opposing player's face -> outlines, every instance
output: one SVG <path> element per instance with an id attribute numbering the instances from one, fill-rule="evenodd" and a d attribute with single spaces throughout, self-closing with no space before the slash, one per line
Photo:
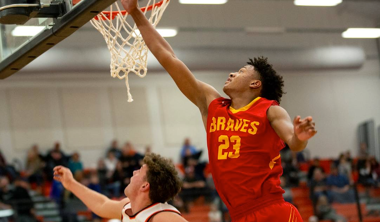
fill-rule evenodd
<path id="1" fill-rule="evenodd" d="M 133 173 L 133 175 L 130 179 L 130 184 L 125 188 L 124 192 L 127 197 L 130 197 L 131 194 L 137 194 L 140 189 L 141 188 L 147 184 L 147 176 L 146 178 L 148 168 L 146 164 L 144 164 L 139 170 L 135 170 Z"/>
<path id="2" fill-rule="evenodd" d="M 254 80 L 259 80 L 259 78 L 258 74 L 254 69 L 254 67 L 250 65 L 245 65 L 247 66 L 242 67 L 239 71 L 230 73 L 227 79 L 223 88 L 223 91 L 228 95 L 230 92 L 235 91 L 242 91 L 249 90 L 250 88 L 251 82 Z"/>

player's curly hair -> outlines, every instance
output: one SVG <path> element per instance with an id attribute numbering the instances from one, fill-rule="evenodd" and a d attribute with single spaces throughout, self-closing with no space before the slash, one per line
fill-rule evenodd
<path id="1" fill-rule="evenodd" d="M 255 70 L 259 73 L 262 84 L 261 97 L 265 98 L 269 100 L 275 100 L 279 103 L 281 102 L 281 98 L 284 94 L 283 89 L 284 84 L 283 77 L 277 74 L 278 73 L 274 70 L 272 65 L 268 63 L 267 58 L 265 57 L 259 57 L 253 59 L 255 60 L 249 59 L 250 61 L 246 63 L 253 66 L 254 66 Z"/>
<path id="2" fill-rule="evenodd" d="M 149 184 L 150 184 L 150 188 L 149 197 L 153 203 L 164 203 L 172 199 L 176 195 L 178 194 L 182 186 L 182 182 L 178 176 L 178 173 L 173 163 L 157 154 L 152 153 L 146 155 L 142 161 L 147 165 L 148 169 L 146 177 Z"/>

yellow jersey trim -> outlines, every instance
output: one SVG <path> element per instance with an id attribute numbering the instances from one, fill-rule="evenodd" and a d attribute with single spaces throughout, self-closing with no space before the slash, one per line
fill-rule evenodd
<path id="1" fill-rule="evenodd" d="M 229 109 L 233 114 L 234 114 L 241 111 L 245 111 L 247 110 L 254 105 L 254 103 L 258 101 L 261 97 L 258 97 L 256 98 L 248 104 L 245 106 L 239 109 L 234 109 L 234 108 L 230 106 Z"/>
<path id="2" fill-rule="evenodd" d="M 291 206 L 290 213 L 290 214 L 288 222 L 293 222 L 293 215 L 294 211 L 292 207 Z"/>

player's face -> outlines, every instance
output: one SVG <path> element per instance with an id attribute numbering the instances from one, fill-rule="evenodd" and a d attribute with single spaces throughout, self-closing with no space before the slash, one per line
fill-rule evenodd
<path id="1" fill-rule="evenodd" d="M 230 92 L 237 91 L 243 91 L 250 90 L 250 86 L 252 81 L 255 80 L 259 80 L 259 78 L 258 74 L 254 69 L 254 67 L 250 65 L 246 65 L 236 72 L 233 72 L 229 74 L 228 78 L 225 83 L 223 90 L 228 96 Z"/>
<path id="2" fill-rule="evenodd" d="M 133 173 L 133 175 L 130 179 L 130 184 L 126 187 L 124 192 L 127 197 L 130 197 L 131 194 L 137 194 L 140 188 L 144 186 L 147 182 L 147 178 L 146 177 L 148 168 L 146 164 L 144 164 L 139 170 L 135 170 Z"/>

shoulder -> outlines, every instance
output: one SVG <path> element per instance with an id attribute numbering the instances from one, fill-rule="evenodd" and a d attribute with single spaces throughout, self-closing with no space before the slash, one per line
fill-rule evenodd
<path id="1" fill-rule="evenodd" d="M 125 199 L 121 199 L 119 202 L 119 203 L 122 208 L 120 209 L 124 209 L 129 203 L 130 205 L 130 201 L 129 198 L 123 198 Z M 111 199 L 110 201 L 112 201 Z"/>
<path id="2" fill-rule="evenodd" d="M 174 222 L 188 222 L 184 218 L 175 212 L 169 212 L 166 211 L 158 213 L 151 218 L 149 222 L 169 222 L 167 221 Z"/>
<path id="3" fill-rule="evenodd" d="M 284 118 L 284 117 L 288 118 L 289 116 L 289 115 L 285 109 L 280 106 L 276 105 L 273 105 L 269 107 L 267 111 L 267 117 L 270 122 L 271 122 L 276 119 L 280 118 Z"/>

